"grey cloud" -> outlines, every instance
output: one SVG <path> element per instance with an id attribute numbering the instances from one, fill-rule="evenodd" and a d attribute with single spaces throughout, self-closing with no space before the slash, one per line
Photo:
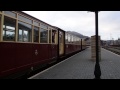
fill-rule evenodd
<path id="1" fill-rule="evenodd" d="M 81 11 L 32 11 L 34 12 L 30 11 L 23 11 L 33 16 L 50 24 L 54 26 L 60 27 L 61 28 L 65 30 L 66 31 L 70 30 L 71 31 L 75 31 L 80 33 L 84 35 L 90 36 L 95 34 L 95 16 L 93 12 Z M 114 36 L 120 34 L 119 30 L 120 28 L 120 24 L 119 26 L 120 20 L 120 12 L 118 11 L 103 11 L 99 12 L 99 34 L 101 35 L 102 39 L 106 39 L 110 36 L 109 33 L 112 33 L 114 38 L 118 39 L 116 38 L 118 37 Z"/>

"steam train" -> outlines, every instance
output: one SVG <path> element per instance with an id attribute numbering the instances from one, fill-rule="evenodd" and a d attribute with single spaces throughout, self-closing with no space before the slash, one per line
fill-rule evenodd
<path id="1" fill-rule="evenodd" d="M 0 11 L 0 78 L 15 78 L 23 75 L 27 73 L 32 72 L 38 69 L 47 64 L 49 64 L 69 55 L 71 55 L 84 49 L 86 49 L 85 40 L 84 40 L 61 29 L 55 26 L 53 26 L 42 21 L 38 19 L 23 12 L 19 11 Z"/>

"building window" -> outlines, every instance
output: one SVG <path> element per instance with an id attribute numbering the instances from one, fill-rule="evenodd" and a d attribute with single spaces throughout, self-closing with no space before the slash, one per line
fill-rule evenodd
<path id="1" fill-rule="evenodd" d="M 34 42 L 38 42 L 39 44 L 39 28 L 38 27 L 34 27 Z"/>
<path id="2" fill-rule="evenodd" d="M 48 43 L 48 30 L 44 29 L 41 28 L 40 31 L 40 43 Z"/>
<path id="3" fill-rule="evenodd" d="M 18 18 L 18 19 L 26 22 L 32 24 L 32 20 L 29 19 L 19 15 Z"/>
<path id="4" fill-rule="evenodd" d="M 19 21 L 18 22 L 18 41 L 25 42 L 31 42 L 32 38 L 31 39 L 32 33 L 32 26 L 23 22 Z"/>
<path id="5" fill-rule="evenodd" d="M 3 31 L 3 40 L 6 41 L 15 41 L 15 34 L 16 24 L 16 20 L 8 17 L 4 16 L 4 20 Z"/>
<path id="6" fill-rule="evenodd" d="M 16 18 L 16 14 L 10 11 L 4 11 L 5 14 Z"/>

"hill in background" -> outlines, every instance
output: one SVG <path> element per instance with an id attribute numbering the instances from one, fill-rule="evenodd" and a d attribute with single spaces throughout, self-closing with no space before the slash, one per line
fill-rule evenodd
<path id="1" fill-rule="evenodd" d="M 76 36 L 82 38 L 87 39 L 85 38 L 89 38 L 91 37 L 85 36 L 77 32 L 73 31 L 67 31 L 68 33 Z"/>

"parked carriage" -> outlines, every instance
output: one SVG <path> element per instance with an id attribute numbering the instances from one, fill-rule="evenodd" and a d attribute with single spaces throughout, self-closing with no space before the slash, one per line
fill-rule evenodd
<path id="1" fill-rule="evenodd" d="M 60 58 L 64 57 L 68 55 L 72 55 L 73 53 L 81 51 L 81 50 L 86 48 L 85 43 L 86 42 L 80 39 L 80 38 L 70 34 L 59 28 L 46 23 L 23 12 L 19 11 L 0 11 L 0 78 L 13 78 L 18 77 L 27 73 L 33 72 L 34 71 L 49 63 L 57 61 Z"/>

